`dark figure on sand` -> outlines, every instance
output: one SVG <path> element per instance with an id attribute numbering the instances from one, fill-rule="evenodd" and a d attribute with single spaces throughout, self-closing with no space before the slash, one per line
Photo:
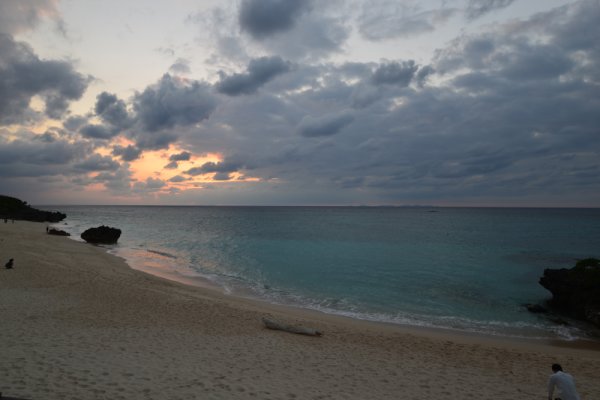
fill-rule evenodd
<path id="1" fill-rule="evenodd" d="M 581 400 L 576 390 L 574 380 L 570 374 L 563 372 L 562 368 L 560 364 L 553 364 L 552 367 L 553 374 L 550 376 L 548 384 L 548 400 L 554 400 L 553 396 L 555 387 L 558 389 L 559 397 L 555 398 L 558 400 Z"/>
<path id="2" fill-rule="evenodd" d="M 12 269 L 13 267 L 14 258 L 13 260 L 12 258 L 5 264 L 5 268 L 8 269 Z"/>

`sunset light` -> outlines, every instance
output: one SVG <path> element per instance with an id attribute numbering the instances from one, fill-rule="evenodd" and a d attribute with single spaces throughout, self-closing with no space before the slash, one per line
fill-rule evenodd
<path id="1" fill-rule="evenodd" d="M 1 183 L 3 190 L 39 203 L 83 202 L 155 204 L 281 204 L 517 206 L 594 206 L 600 203 L 599 142 L 597 133 L 598 52 L 591 39 L 597 29 L 598 1 L 549 0 L 545 1 L 496 0 L 315 2 L 307 0 L 177 1 L 108 1 L 8 0 L 0 2 L 0 151 Z"/>
<path id="2" fill-rule="evenodd" d="M 500 399 L 600 400 L 600 0 L 0 0 L 0 307 L 0 398 L 18 400 L 282 400 Z"/>

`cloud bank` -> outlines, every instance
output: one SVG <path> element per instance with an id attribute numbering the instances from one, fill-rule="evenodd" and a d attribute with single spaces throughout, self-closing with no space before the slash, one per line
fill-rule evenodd
<path id="1" fill-rule="evenodd" d="M 0 174 L 4 187 L 22 191 L 25 180 L 47 190 L 58 187 L 73 192 L 100 187 L 111 195 L 173 203 L 236 204 L 382 204 L 591 205 L 600 203 L 600 137 L 598 133 L 600 101 L 600 54 L 596 38 L 600 36 L 600 6 L 597 1 L 578 1 L 524 18 L 507 20 L 468 30 L 449 40 L 426 63 L 407 54 L 387 54 L 385 59 L 341 61 L 332 57 L 342 53 L 352 33 L 375 45 L 387 41 L 418 37 L 458 19 L 472 25 L 512 10 L 512 1 L 471 1 L 443 3 L 454 7 L 434 7 L 429 3 L 379 1 L 361 4 L 356 10 L 341 9 L 337 16 L 323 3 L 247 0 L 227 16 L 239 29 L 230 36 L 248 52 L 230 60 L 225 51 L 210 58 L 212 67 L 204 78 L 194 77 L 194 70 L 186 62 L 165 63 L 170 72 L 125 97 L 108 90 L 100 91 L 87 115 L 69 115 L 69 105 L 83 96 L 91 81 L 67 61 L 43 60 L 28 45 L 7 34 L 0 37 L 0 90 L 10 96 L 0 96 Z M 35 133 L 31 125 L 46 118 L 60 118 L 62 126 Z M 140 164 L 155 159 L 152 175 L 137 175 Z M 43 107 L 33 107 L 33 99 L 38 99 Z M 215 52 L 224 49 L 215 41 Z"/>
<path id="2" fill-rule="evenodd" d="M 247 32 L 256 39 L 260 39 L 283 32 L 291 29 L 302 14 L 306 12 L 310 4 L 310 0 L 243 0 L 239 12 L 239 23 L 242 30 Z"/>
<path id="3" fill-rule="evenodd" d="M 63 116 L 67 109 L 70 102 L 81 98 L 87 87 L 91 78 L 76 72 L 71 64 L 65 61 L 47 60 L 41 60 L 26 43 L 16 41 L 8 34 L 0 33 L 0 94 L 0 123 L 5 125 L 23 123 L 34 118 L 36 113 L 30 106 L 31 101 L 34 96 L 39 96 L 43 99 L 45 107 L 44 112 L 49 118 L 59 118 Z"/>

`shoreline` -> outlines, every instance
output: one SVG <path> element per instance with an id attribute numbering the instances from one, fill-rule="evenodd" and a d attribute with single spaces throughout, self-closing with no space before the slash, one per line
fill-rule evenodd
<path id="1" fill-rule="evenodd" d="M 600 344 L 578 342 L 548 343 L 429 328 L 411 327 L 361 320 L 222 294 L 218 290 L 187 285 L 157 277 L 130 267 L 123 259 L 85 243 L 44 234 L 44 224 L 18 221 L 13 224 L 0 224 L 0 256 L 15 255 L 15 269 L 0 271 L 0 307 L 4 327 L 0 332 L 0 347 L 5 355 L 0 362 L 0 390 L 4 395 L 31 398 L 51 397 L 104 398 L 299 398 L 432 398 L 445 396 L 513 398 L 527 396 L 545 396 L 545 386 L 551 362 L 559 362 L 576 378 L 580 395 L 587 398 L 600 391 L 596 377 L 600 364 Z M 304 325 L 324 331 L 324 337 L 315 338 L 268 330 L 263 327 L 260 318 L 267 315 L 287 323 Z"/>
<path id="2" fill-rule="evenodd" d="M 230 290 L 207 277 L 200 275 L 186 275 L 174 270 L 166 268 L 147 266 L 141 261 L 128 260 L 126 255 L 119 254 L 119 249 L 99 246 L 109 253 L 123 260 L 130 268 L 170 281 L 215 292 L 221 295 L 257 303 L 257 307 L 274 306 L 293 311 L 300 311 L 350 320 L 360 323 L 397 327 L 402 330 L 410 330 L 440 332 L 450 335 L 468 335 L 520 341 L 547 343 L 555 343 L 563 347 L 581 348 L 586 347 L 600 351 L 600 338 L 593 335 L 587 337 L 563 338 L 558 335 L 554 337 L 537 336 L 515 333 L 511 334 L 508 329 L 504 331 L 488 331 L 447 327 L 423 324 L 415 324 L 364 318 L 354 315 L 346 315 L 340 310 L 322 310 L 292 303 L 278 302 L 272 299 L 262 297 L 254 291 L 240 287 Z M 142 251 L 157 254 L 164 257 L 173 257 L 172 255 L 149 249 L 138 249 Z M 582 331 L 587 334 L 591 331 Z"/>
<path id="3" fill-rule="evenodd" d="M 120 260 L 130 269 L 141 272 L 159 279 L 193 288 L 208 291 L 208 295 L 222 297 L 226 299 L 243 303 L 248 303 L 259 309 L 267 309 L 272 308 L 277 312 L 297 314 L 306 318 L 330 318 L 341 323 L 357 324 L 376 329 L 398 330 L 399 332 L 452 338 L 459 341 L 464 337 L 474 338 L 475 340 L 505 342 L 517 345 L 524 344 L 534 345 L 539 344 L 562 348 L 580 349 L 600 352 L 600 339 L 587 339 L 577 338 L 572 340 L 557 338 L 527 337 L 527 336 L 497 334 L 456 328 L 404 324 L 400 323 L 365 319 L 304 307 L 300 305 L 276 303 L 259 297 L 252 294 L 246 295 L 237 292 L 227 293 L 223 287 L 208 278 L 201 276 L 187 276 L 176 272 L 164 271 L 154 268 L 145 268 L 141 265 L 133 265 L 123 256 L 114 249 L 101 245 L 95 247 Z M 66 238 L 78 243 L 88 244 L 84 241 L 76 239 L 72 236 Z M 147 248 L 145 251 L 165 256 L 161 253 Z"/>
<path id="4" fill-rule="evenodd" d="M 265 241 L 243 223 L 238 230 L 223 230 L 217 225 L 196 230 L 212 218 L 254 218 L 257 214 L 229 210 L 216 212 L 195 210 L 182 211 L 167 210 L 153 223 L 142 207 L 114 206 L 118 209 L 75 207 L 65 210 L 70 214 L 63 225 L 79 241 L 79 234 L 96 222 L 125 229 L 117 246 L 108 246 L 110 252 L 125 258 L 130 266 L 169 279 L 195 285 L 194 276 L 207 279 L 210 285 L 216 284 L 223 292 L 237 296 L 258 298 L 267 302 L 313 309 L 330 314 L 343 315 L 361 320 L 466 332 L 476 332 L 486 335 L 553 340 L 600 339 L 600 330 L 586 323 L 552 313 L 537 315 L 526 310 L 525 304 L 542 304 L 550 298 L 550 293 L 537 283 L 543 268 L 553 265 L 570 265 L 577 258 L 564 256 L 575 248 L 558 243 L 548 248 L 539 241 L 522 248 L 512 238 L 520 235 L 505 234 L 507 242 L 500 237 L 494 242 L 484 244 L 477 238 L 468 235 L 460 241 L 437 235 L 435 240 L 387 239 L 380 237 L 375 242 L 360 235 L 371 235 L 366 229 L 359 229 L 361 217 L 355 221 L 352 213 L 348 215 L 356 232 L 341 241 L 333 240 L 341 227 L 329 230 L 323 241 L 305 243 L 295 240 L 280 242 L 274 235 Z M 292 220 L 301 215 L 307 229 L 314 225 L 306 217 L 321 215 L 294 211 L 283 215 Z M 256 228 L 266 231 L 260 234 L 277 235 L 272 229 L 284 231 L 287 227 L 260 223 Z M 185 216 L 184 220 L 196 221 L 184 229 L 173 222 Z M 429 214 L 411 211 L 410 218 L 430 220 Z M 445 216 L 435 216 L 432 223 L 440 218 L 445 221 L 464 214 L 449 213 Z M 345 273 L 348 266 L 355 264 L 361 275 Z M 554 224 L 562 218 L 554 213 L 545 214 Z M 489 223 L 476 226 L 496 235 Z M 320 253 L 306 252 L 308 246 L 319 246 Z M 231 253 L 222 253 L 222 246 L 235 246 Z M 377 281 L 376 286 L 367 285 L 364 276 Z M 197 239 L 186 233 L 188 229 L 200 235 Z M 506 216 L 521 218 L 520 213 L 509 212 Z M 440 249 L 431 248 L 435 243 L 444 243 Z M 443 251 L 448 245 L 453 249 L 447 255 Z M 379 236 L 382 229 L 376 229 L 372 235 Z M 420 299 L 422 291 L 428 291 L 426 298 Z M 510 233 L 512 224 L 503 225 Z M 491 213 L 490 218 L 506 215 Z M 532 237 L 539 238 L 536 227 Z M 527 237 L 522 237 L 519 243 L 527 242 Z M 413 228 L 408 227 L 401 232 L 410 232 Z M 218 238 L 227 238 L 227 245 Z M 588 239 L 584 247 L 592 245 Z M 431 259 L 423 251 L 431 252 Z M 390 217 L 405 215 L 393 213 Z M 248 269 L 254 262 L 257 267 Z M 410 242 L 410 247 L 400 251 Z"/>
<path id="5" fill-rule="evenodd" d="M 176 273 L 164 272 L 154 269 L 131 265 L 126 258 L 112 252 L 106 251 L 110 254 L 122 260 L 130 268 L 155 277 L 176 283 L 205 290 L 217 296 L 223 296 L 234 301 L 250 303 L 260 309 L 274 308 L 281 312 L 306 315 L 306 318 L 316 318 L 320 316 L 337 320 L 343 323 L 354 323 L 379 329 L 399 330 L 400 332 L 431 335 L 448 336 L 458 339 L 463 336 L 477 338 L 510 342 L 537 344 L 545 344 L 560 347 L 591 350 L 600 352 L 600 339 L 591 339 L 577 338 L 572 340 L 556 338 L 534 337 L 483 332 L 478 331 L 454 328 L 404 324 L 400 323 L 356 318 L 356 317 L 304 307 L 300 305 L 276 303 L 251 294 L 247 295 L 237 292 L 226 293 L 223 288 L 209 279 L 201 276 L 191 277 Z"/>

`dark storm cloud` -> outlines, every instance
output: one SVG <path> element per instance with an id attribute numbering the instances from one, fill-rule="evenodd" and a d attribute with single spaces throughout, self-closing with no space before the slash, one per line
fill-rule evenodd
<path id="1" fill-rule="evenodd" d="M 170 163 L 169 163 L 163 168 L 168 169 L 176 169 L 178 166 L 178 161 L 189 161 L 191 157 L 191 153 L 189 152 L 185 152 L 185 151 L 180 153 L 174 154 L 172 154 L 169 158 Z"/>
<path id="2" fill-rule="evenodd" d="M 506 38 L 496 37 L 495 39 L 479 40 L 481 39 L 463 38 L 455 42 L 453 47 L 448 48 L 437 61 L 441 72 L 455 70 L 462 67 L 467 67 L 477 71 L 485 71 L 497 78 L 504 78 L 516 81 L 523 80 L 542 80 L 556 78 L 567 73 L 575 67 L 574 57 L 568 53 L 565 48 L 559 47 L 554 44 L 546 44 L 532 43 Z"/>
<path id="3" fill-rule="evenodd" d="M 263 70 L 268 79 L 260 85 L 249 65 L 245 72 L 223 77 L 218 85 L 210 86 L 169 76 L 135 95 L 130 103 L 118 105 L 120 100 L 109 93 L 96 103 L 102 127 L 113 128 L 119 119 L 110 117 L 109 110 L 128 110 L 130 126 L 122 132 L 136 144 L 128 147 L 113 147 L 113 155 L 130 162 L 147 149 L 167 148 L 172 143 L 188 151 L 170 156 L 168 166 L 174 167 L 187 152 L 195 154 L 219 153 L 225 160 L 220 163 L 206 163 L 171 177 L 170 182 L 194 181 L 193 177 L 207 174 L 219 182 L 203 193 L 202 201 L 218 203 L 307 204 L 433 203 L 464 200 L 466 204 L 494 198 L 497 205 L 509 198 L 562 199 L 566 196 L 591 206 L 600 202 L 600 138 L 598 134 L 600 99 L 599 49 L 596 38 L 600 36 L 600 7 L 597 1 L 583 1 L 523 20 L 486 26 L 487 32 L 466 34 L 446 44 L 430 65 L 421 66 L 408 60 L 342 64 L 320 60 L 316 63 L 293 57 L 295 67 L 273 76 Z M 78 178 L 79 184 L 102 183 L 113 192 L 125 195 L 167 191 L 161 179 L 133 183 L 127 162 L 114 166 L 107 159 L 103 167 L 116 169 L 103 171 L 93 178 L 87 169 L 76 169 L 74 165 L 102 166 L 101 159 L 85 159 L 102 140 L 82 140 L 83 144 L 65 143 L 66 136 L 57 129 L 16 144 L 0 141 L 0 174 Z M 295 42 L 297 33 L 309 32 L 319 2 L 287 29 L 252 42 L 254 54 L 271 54 L 290 37 L 290 53 L 297 42 L 308 47 L 303 36 Z M 255 96 L 235 96 L 225 99 L 211 93 L 221 83 L 237 75 L 239 93 L 254 89 Z M 421 19 L 432 29 L 445 21 L 416 6 L 406 10 L 405 18 Z M 384 17 L 381 30 L 370 30 L 376 40 L 402 36 Z M 91 117 L 64 123 L 68 131 L 96 122 Z M 198 202 L 197 193 L 182 191 L 178 201 Z M 200 106 L 200 99 L 211 99 L 216 106 L 216 97 L 223 100 L 218 109 Z M 381 15 L 382 4 L 394 6 L 400 3 L 375 1 L 373 15 Z M 241 182 L 233 177 L 239 173 L 250 174 L 259 181 Z"/>
<path id="4" fill-rule="evenodd" d="M 229 10 L 223 7 L 214 9 L 209 13 L 199 13 L 189 17 L 188 21 L 200 25 L 204 35 L 217 46 L 218 52 L 215 56 L 227 63 L 234 61 L 241 62 L 258 54 L 275 54 L 292 61 L 315 61 L 327 57 L 336 52 L 343 52 L 343 47 L 350 36 L 352 28 L 346 14 L 346 3 L 341 0 L 322 2 L 286 0 L 264 1 L 246 1 L 241 4 L 240 13 L 235 21 L 231 19 Z M 256 40 L 247 40 L 248 36 Z M 241 25 L 241 31 L 237 29 Z"/>
<path id="5" fill-rule="evenodd" d="M 232 96 L 255 93 L 259 88 L 277 76 L 290 71 L 290 65 L 280 57 L 261 57 L 250 61 L 248 65 L 247 72 L 242 74 L 235 74 L 228 76 L 222 73 L 220 82 L 217 83 L 216 87 L 219 92 L 225 94 Z"/>
<path id="6" fill-rule="evenodd" d="M 426 83 L 429 77 L 435 73 L 435 69 L 431 66 L 427 65 L 420 68 L 419 69 L 416 76 L 417 84 L 421 87 Z"/>
<path id="7" fill-rule="evenodd" d="M 578 197 L 587 204 L 600 200 L 600 178 L 597 174 L 600 145 L 598 110 L 600 106 L 597 71 L 585 67 L 596 61 L 597 45 L 587 37 L 600 36 L 593 16 L 597 15 L 598 3 L 583 2 L 523 21 L 491 26 L 487 32 L 461 37 L 444 48 L 431 65 L 419 66 L 409 62 L 359 63 L 336 65 L 327 62 L 308 67 L 302 63 L 252 98 L 243 95 L 232 99 L 220 110 L 218 119 L 185 137 L 190 149 L 222 153 L 227 161 L 231 154 L 244 154 L 245 160 L 252 160 L 252 176 L 260 178 L 264 199 L 271 200 L 284 192 L 288 203 L 328 201 L 396 203 L 411 202 L 465 201 L 475 203 L 481 199 L 496 198 L 499 205 L 504 199 L 533 198 L 540 200 L 565 198 L 565 188 L 586 196 Z M 213 177 L 231 180 L 231 172 L 224 168 Z M 196 167 L 183 176 L 208 173 L 208 168 Z"/>
<path id="8" fill-rule="evenodd" d="M 557 19 L 559 20 L 552 29 L 554 41 L 559 46 L 570 49 L 572 51 L 580 50 L 584 51 L 588 54 L 594 54 L 597 58 L 600 54 L 600 50 L 597 39 L 597 34 L 600 30 L 600 28 L 597 22 L 600 17 L 600 6 L 596 0 L 584 0 L 576 3 L 575 5 L 564 8 L 558 9 L 559 13 Z M 548 20 L 542 17 L 539 22 L 542 24 Z M 561 13 L 566 13 L 565 18 L 560 18 Z M 599 60 L 594 57 L 594 61 Z M 552 13 L 547 14 L 552 15 Z"/>
<path id="9" fill-rule="evenodd" d="M 243 0 L 240 7 L 239 16 L 239 24 L 243 31 L 248 32 L 254 39 L 260 39 L 286 31 L 292 28 L 300 16 L 308 10 L 310 5 L 310 0 Z"/>
<path id="10" fill-rule="evenodd" d="M 131 194 L 131 184 L 132 180 L 131 173 L 126 164 L 113 171 L 107 172 L 108 171 L 101 172 L 92 179 L 95 182 L 101 183 L 109 190 L 113 193 L 123 195 L 127 195 Z"/>
<path id="11" fill-rule="evenodd" d="M 186 174 L 192 176 L 196 176 L 205 174 L 214 173 L 213 179 L 218 180 L 230 180 L 230 173 L 237 172 L 245 166 L 242 163 L 234 161 L 228 161 L 226 160 L 218 163 L 212 162 L 207 162 L 199 167 L 195 167 L 185 171 Z"/>
<path id="12" fill-rule="evenodd" d="M 211 92 L 209 85 L 196 81 L 181 80 L 166 73 L 158 83 L 147 87 L 144 91 L 135 95 L 133 99 L 133 107 L 135 114 L 133 118 L 134 126 L 127 132 L 136 142 L 136 146 L 141 149 L 159 149 L 166 148 L 179 138 L 172 128 L 192 126 L 206 120 L 215 109 L 218 101 Z"/>
<path id="13" fill-rule="evenodd" d="M 204 173 L 221 172 L 234 172 L 238 170 L 242 167 L 242 164 L 238 162 L 228 161 L 224 161 L 219 163 L 211 162 L 207 162 L 203 164 L 200 168 Z"/>
<path id="14" fill-rule="evenodd" d="M 584 37 L 600 35 L 600 28 L 593 18 L 585 18 L 588 14 L 600 16 L 600 4 L 584 1 L 540 15 L 534 16 L 531 20 L 511 26 L 500 35 L 493 33 L 488 33 L 477 36 L 464 36 L 456 39 L 446 48 L 438 52 L 436 60 L 436 69 L 443 73 L 451 73 L 462 68 L 468 68 L 474 73 L 483 74 L 492 80 L 505 79 L 513 81 L 551 80 L 572 74 L 583 73 L 587 75 L 589 71 L 584 66 L 592 60 L 598 60 L 597 46 L 587 39 L 571 41 L 565 38 L 565 31 L 575 30 L 579 33 L 585 32 Z M 541 42 L 534 39 L 540 34 L 546 36 L 547 40 Z M 544 20 L 544 24 L 540 25 L 539 20 Z M 571 37 L 575 37 L 579 34 L 572 34 Z"/>
<path id="15" fill-rule="evenodd" d="M 169 130 L 162 130 L 160 131 L 147 131 L 137 132 L 134 134 L 135 144 L 136 147 L 143 150 L 155 150 L 166 149 L 173 143 L 177 142 L 179 140 L 179 136 L 176 133 Z"/>
<path id="16" fill-rule="evenodd" d="M 600 62 L 600 47 L 596 38 L 600 35 L 600 25 L 597 21 L 600 17 L 600 7 L 597 0 L 584 0 L 571 5 L 565 6 L 540 15 L 530 21 L 515 26 L 515 33 L 522 32 L 535 28 L 539 31 L 545 33 L 551 30 L 553 44 L 559 48 L 567 49 L 571 54 L 571 58 L 577 60 L 576 71 L 596 83 L 600 81 L 600 70 L 598 66 Z"/>
<path id="17" fill-rule="evenodd" d="M 112 154 L 120 157 L 124 161 L 133 161 L 139 158 L 143 150 L 131 145 L 125 147 L 121 146 L 114 146 L 113 149 Z"/>
<path id="18" fill-rule="evenodd" d="M 112 138 L 118 133 L 102 125 L 93 124 L 89 124 L 82 127 L 79 131 L 82 136 L 87 138 L 96 139 L 100 139 L 107 140 Z"/>
<path id="19" fill-rule="evenodd" d="M 302 119 L 297 129 L 299 134 L 306 137 L 310 137 L 329 136 L 334 135 L 341 131 L 345 127 L 351 123 L 354 119 L 353 115 L 348 112 L 341 112 L 341 113 L 330 115 L 326 115 L 319 117 L 314 117 L 308 116 Z"/>
<path id="20" fill-rule="evenodd" d="M 39 135 L 38 134 L 35 140 L 39 140 L 47 143 L 51 143 L 57 141 L 59 136 L 58 134 L 50 130 L 49 130 L 44 133 Z"/>
<path id="21" fill-rule="evenodd" d="M 195 81 L 188 84 L 177 80 L 166 73 L 157 84 L 147 87 L 143 92 L 135 94 L 133 104 L 137 119 L 145 130 L 152 132 L 168 128 L 172 128 L 177 125 L 184 126 L 197 123 L 208 118 L 216 106 L 216 100 L 210 92 L 208 85 Z"/>
<path id="22" fill-rule="evenodd" d="M 505 8 L 512 4 L 515 0 L 469 0 L 467 7 L 465 10 L 465 15 L 467 18 L 472 20 L 480 17 L 488 13 L 496 10 Z"/>
<path id="23" fill-rule="evenodd" d="M 127 106 L 123 100 L 118 99 L 116 95 L 107 92 L 103 92 L 96 97 L 95 113 L 105 122 L 117 128 L 124 129 L 128 128 L 132 122 L 127 110 Z"/>
<path id="24" fill-rule="evenodd" d="M 232 179 L 231 175 L 229 173 L 225 172 L 219 172 L 214 174 L 213 179 L 217 181 L 227 181 Z"/>
<path id="25" fill-rule="evenodd" d="M 177 175 L 169 179 L 169 182 L 177 183 L 184 182 L 190 179 L 188 178 L 186 178 L 180 175 Z"/>
<path id="26" fill-rule="evenodd" d="M 520 184 L 522 192 L 539 191 L 543 187 L 535 182 L 545 182 L 557 195 L 560 185 L 572 185 L 576 171 L 587 171 L 590 167 L 588 155 L 600 152 L 600 144 L 596 134 L 598 121 L 594 110 L 600 105 L 597 100 L 600 94 L 597 88 L 586 83 L 589 78 L 586 71 L 580 68 L 581 61 L 587 59 L 594 47 L 565 46 L 559 31 L 576 20 L 581 30 L 592 36 L 597 24 L 582 25 L 582 12 L 591 13 L 582 2 L 557 12 L 549 13 L 518 25 L 517 31 L 512 25 L 503 35 L 491 33 L 460 38 L 442 52 L 437 59 L 439 69 L 453 76 L 449 86 L 441 89 L 425 103 L 414 96 L 402 110 L 404 122 L 416 117 L 417 112 L 435 116 L 436 120 L 444 121 L 443 125 L 425 123 L 415 126 L 414 122 L 402 129 L 417 132 L 439 132 L 445 134 L 437 139 L 443 140 L 450 135 L 456 143 L 481 144 L 469 153 L 459 152 L 450 143 L 438 157 L 439 161 L 422 168 L 431 179 L 460 180 L 463 186 L 496 193 L 494 187 L 483 182 L 502 182 L 503 190 L 517 192 L 516 187 L 508 188 L 509 183 Z M 545 179 L 545 169 L 553 172 L 556 182 L 552 183 Z M 535 41 L 535 35 L 526 36 L 525 32 L 545 35 L 545 42 Z M 554 167 L 555 160 L 560 157 L 563 161 L 559 170 Z M 592 187 L 599 187 L 598 179 L 586 181 Z M 541 18 L 545 20 L 543 29 L 535 22 Z M 502 151 L 510 147 L 511 152 Z"/>
<path id="27" fill-rule="evenodd" d="M 170 161 L 186 161 L 190 160 L 191 156 L 191 153 L 185 151 L 180 153 L 174 154 L 172 154 L 169 158 Z"/>
<path id="28" fill-rule="evenodd" d="M 59 118 L 66 112 L 69 102 L 81 98 L 91 78 L 82 75 L 75 71 L 70 63 L 64 61 L 40 60 L 30 47 L 24 43 L 14 41 L 10 35 L 0 33 L 0 94 L 0 124 L 22 123 L 32 111 L 29 106 L 30 101 L 33 96 L 38 95 L 45 101 L 45 114 L 52 118 Z"/>
<path id="29" fill-rule="evenodd" d="M 86 147 L 82 144 L 72 144 L 66 141 L 54 139 L 53 141 L 42 140 L 35 135 L 29 137 L 29 140 L 19 139 L 9 142 L 4 140 L 0 140 L 0 164 L 7 167 L 2 169 L 11 169 L 9 165 L 15 163 L 25 164 L 46 165 L 66 165 L 86 153 Z M 13 173 L 18 174 L 16 167 Z"/>
<path id="30" fill-rule="evenodd" d="M 372 78 L 372 82 L 376 85 L 386 84 L 397 85 L 404 87 L 408 86 L 418 70 L 418 67 L 412 59 L 408 61 L 398 62 L 392 62 L 380 65 L 374 72 Z"/>
<path id="31" fill-rule="evenodd" d="M 141 182 L 135 182 L 132 188 L 134 192 L 141 193 L 149 193 L 158 191 L 165 186 L 166 182 L 160 179 L 149 177 L 145 181 Z"/>
<path id="32" fill-rule="evenodd" d="M 571 70 L 575 64 L 573 60 L 569 57 L 560 49 L 555 46 L 532 45 L 519 49 L 515 49 L 509 56 L 500 55 L 497 58 L 493 57 L 498 63 L 505 77 L 516 81 L 521 80 L 540 80 L 557 78 Z"/>
<path id="33" fill-rule="evenodd" d="M 350 62 L 346 62 L 338 67 L 336 73 L 341 73 L 347 78 L 356 78 L 363 79 L 368 76 L 372 75 L 372 66 L 370 63 Z"/>
<path id="34" fill-rule="evenodd" d="M 9 141 L 0 128 L 0 185 L 11 192 L 20 193 L 31 192 L 31 187 L 35 187 L 35 192 L 38 197 L 46 190 L 76 190 L 95 182 L 87 175 L 92 172 L 107 171 L 114 173 L 119 170 L 119 165 L 111 157 L 94 154 L 94 146 L 93 142 L 79 138 L 75 141 L 61 129 L 51 128 L 43 134 L 36 134 L 23 130 L 16 132 L 17 138 Z"/>
<path id="35" fill-rule="evenodd" d="M 65 176 L 73 174 L 73 164 L 84 158 L 92 150 L 87 143 L 80 142 L 72 143 L 63 139 L 59 135 L 49 131 L 41 135 L 36 135 L 25 131 L 19 132 L 19 139 L 8 141 L 4 136 L 4 132 L 0 131 L 0 185 L 7 191 L 18 188 L 25 190 L 26 185 L 31 192 L 31 185 L 35 185 L 36 190 L 42 191 L 43 186 L 53 179 L 58 180 Z M 26 179 L 43 177 L 43 182 L 33 182 Z"/>
<path id="36" fill-rule="evenodd" d="M 479 175 L 488 175 L 501 170 L 509 166 L 515 162 L 514 158 L 511 154 L 504 151 L 498 150 L 490 152 L 480 149 L 468 151 L 461 155 L 461 160 L 450 160 L 442 161 L 431 166 L 430 173 L 433 178 L 451 179 L 456 178 L 461 179 Z"/>
<path id="37" fill-rule="evenodd" d="M 89 118 L 84 116 L 73 116 L 68 118 L 67 118 L 63 123 L 64 128 L 70 131 L 77 131 L 80 127 L 84 125 L 88 122 Z"/>
<path id="38" fill-rule="evenodd" d="M 329 3 L 318 3 L 320 10 L 315 10 L 305 18 L 300 21 L 294 29 L 284 34 L 267 38 L 259 43 L 269 52 L 281 55 L 287 59 L 314 63 L 321 59 L 329 57 L 333 53 L 343 53 L 345 44 L 350 36 L 351 28 L 344 19 L 336 15 L 335 2 Z"/>
<path id="39" fill-rule="evenodd" d="M 418 35 L 434 31 L 438 25 L 445 23 L 458 10 L 447 8 L 443 8 L 431 10 L 424 10 L 418 2 L 399 2 L 391 0 L 376 0 L 365 4 L 361 13 L 358 19 L 359 31 L 363 37 L 369 40 L 377 41 L 394 38 L 409 37 Z"/>
<path id="40" fill-rule="evenodd" d="M 371 105 L 382 98 L 382 92 L 379 87 L 374 86 L 370 84 L 360 84 L 355 86 L 352 90 L 351 97 L 352 102 L 351 106 L 358 109 L 367 107 Z"/>
<path id="41" fill-rule="evenodd" d="M 98 154 L 93 154 L 86 159 L 74 165 L 75 168 L 81 170 L 88 172 L 99 171 L 114 171 L 118 169 L 120 165 L 116 162 L 109 156 L 102 156 Z"/>

